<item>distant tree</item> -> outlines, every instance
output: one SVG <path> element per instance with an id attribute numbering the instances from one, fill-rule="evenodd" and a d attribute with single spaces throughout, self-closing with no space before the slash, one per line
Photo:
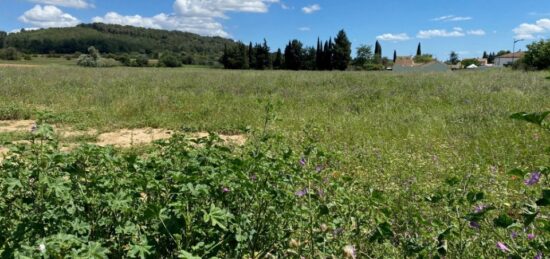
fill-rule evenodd
<path id="1" fill-rule="evenodd" d="M 283 66 L 287 69 L 294 70 L 300 70 L 302 66 L 303 56 L 302 58 L 303 52 L 303 45 L 300 41 L 295 39 L 296 40 L 293 40 L 286 46 L 284 56 L 284 62 L 285 66 Z"/>
<path id="2" fill-rule="evenodd" d="M 488 59 L 489 56 L 488 55 L 486 51 L 484 51 L 483 54 L 482 58 L 484 59 Z"/>
<path id="3" fill-rule="evenodd" d="M 147 55 L 143 54 L 137 57 L 135 61 L 135 65 L 139 67 L 145 67 L 149 65 L 149 59 Z"/>
<path id="4" fill-rule="evenodd" d="M 247 57 L 248 55 L 249 62 L 248 60 L 249 67 L 254 68 L 256 65 L 256 55 L 255 50 L 253 46 L 252 42 L 250 42 L 248 48 Z"/>
<path id="5" fill-rule="evenodd" d="M 241 42 L 237 42 L 237 44 L 231 47 L 225 46 L 223 55 L 220 59 L 220 61 L 226 69 L 250 69 L 249 63 L 248 50 L 246 45 Z"/>
<path id="6" fill-rule="evenodd" d="M 84 54 L 79 57 L 77 61 L 77 65 L 87 67 L 97 67 L 101 66 L 99 61 L 101 57 L 98 50 L 93 46 L 88 47 L 88 54 Z"/>
<path id="7" fill-rule="evenodd" d="M 452 63 L 450 64 L 455 65 L 459 63 L 460 62 L 459 57 L 459 55 L 454 51 L 453 50 L 450 54 L 449 59 L 449 63 Z"/>
<path id="8" fill-rule="evenodd" d="M 396 50 L 394 50 L 393 58 L 393 62 L 394 64 L 397 60 L 397 54 Z"/>
<path id="9" fill-rule="evenodd" d="M 375 63 L 377 64 L 381 64 L 382 62 L 382 47 L 378 40 L 377 40 L 375 44 L 375 50 L 374 55 Z"/>
<path id="10" fill-rule="evenodd" d="M 316 68 L 316 49 L 312 47 L 307 47 L 303 49 L 302 58 L 302 64 L 301 69 L 306 70 L 315 70 Z"/>
<path id="11" fill-rule="evenodd" d="M 496 54 L 493 52 L 491 52 L 488 56 L 488 63 L 490 64 L 494 64 L 494 61 L 496 57 Z"/>
<path id="12" fill-rule="evenodd" d="M 414 58 L 414 62 L 417 63 L 428 63 L 433 61 L 434 60 L 432 55 L 428 54 L 422 54 L 424 55 L 416 56 Z"/>
<path id="13" fill-rule="evenodd" d="M 416 56 L 422 56 L 421 43 L 418 43 L 417 49 Z"/>
<path id="14" fill-rule="evenodd" d="M 0 31 L 0 49 L 5 47 L 5 42 L 7 38 L 8 34 L 6 33 L 8 32 Z"/>
<path id="15" fill-rule="evenodd" d="M 323 45 L 319 38 L 318 38 L 317 42 L 316 55 L 316 69 L 319 70 L 323 70 L 324 68 L 323 63 L 324 55 L 323 50 Z"/>
<path id="16" fill-rule="evenodd" d="M 21 56 L 18 50 L 12 47 L 7 47 L 9 48 L 1 49 L 0 50 L 0 59 L 7 60 L 20 60 L 21 58 Z"/>
<path id="17" fill-rule="evenodd" d="M 276 53 L 275 56 L 273 64 L 273 69 L 279 69 L 283 68 L 283 59 L 281 49 L 279 48 Z"/>
<path id="18" fill-rule="evenodd" d="M 260 70 L 269 69 L 272 65 L 271 60 L 270 49 L 268 45 L 267 46 L 267 42 L 264 38 L 264 41 L 262 45 L 258 44 L 254 47 L 255 61 L 254 68 Z"/>
<path id="19" fill-rule="evenodd" d="M 181 58 L 176 54 L 172 52 L 167 52 L 162 54 L 159 60 L 159 65 L 165 67 L 170 67 L 172 68 L 177 67 L 181 67 L 182 65 Z"/>
<path id="20" fill-rule="evenodd" d="M 323 66 L 322 70 L 332 70 L 333 68 L 333 54 L 334 46 L 332 40 L 332 38 L 329 39 L 329 40 L 325 42 L 323 49 Z"/>
<path id="21" fill-rule="evenodd" d="M 546 41 L 547 40 L 542 40 L 528 45 L 527 48 L 528 49 L 522 62 L 526 65 L 526 68 L 534 68 L 540 70 L 550 68 L 550 40 Z"/>
<path id="22" fill-rule="evenodd" d="M 361 45 L 356 49 L 357 55 L 356 53 L 356 57 L 353 61 L 353 66 L 364 68 L 366 64 L 371 63 L 372 63 L 373 59 L 372 47 L 367 45 Z"/>
<path id="23" fill-rule="evenodd" d="M 462 63 L 460 64 L 464 67 L 467 67 L 473 64 L 477 66 L 479 66 L 482 64 L 478 61 L 480 60 L 474 59 L 465 59 L 461 61 Z"/>
<path id="24" fill-rule="evenodd" d="M 340 30 L 337 35 L 334 46 L 333 54 L 334 60 L 333 64 L 335 69 L 342 70 L 346 70 L 351 60 L 351 43 L 348 38 L 344 30 Z"/>
<path id="25" fill-rule="evenodd" d="M 512 52 L 508 50 L 503 50 L 499 51 L 496 55 L 497 57 L 500 56 L 504 55 L 509 54 Z"/>

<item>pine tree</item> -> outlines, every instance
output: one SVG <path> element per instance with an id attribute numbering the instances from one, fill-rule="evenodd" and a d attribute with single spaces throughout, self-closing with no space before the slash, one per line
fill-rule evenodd
<path id="1" fill-rule="evenodd" d="M 417 51 L 416 56 L 422 56 L 421 43 L 418 43 Z"/>
<path id="2" fill-rule="evenodd" d="M 251 41 L 249 44 L 248 50 L 249 66 L 250 68 L 254 68 L 256 67 L 255 60 L 255 55 L 253 45 Z"/>
<path id="3" fill-rule="evenodd" d="M 285 49 L 284 60 L 285 68 L 288 69 L 293 70 L 297 70 L 301 69 L 302 65 L 302 57 L 303 51 L 302 46 L 303 46 L 301 42 L 295 39 L 290 42 L 289 43 Z"/>
<path id="4" fill-rule="evenodd" d="M 394 64 L 397 60 L 397 54 L 396 50 L 394 50 L 393 58 L 393 62 Z"/>
<path id="5" fill-rule="evenodd" d="M 352 54 L 351 44 L 344 30 L 340 30 L 337 35 L 335 39 L 334 50 L 334 68 L 340 70 L 346 70 L 351 60 L 351 52 Z"/>

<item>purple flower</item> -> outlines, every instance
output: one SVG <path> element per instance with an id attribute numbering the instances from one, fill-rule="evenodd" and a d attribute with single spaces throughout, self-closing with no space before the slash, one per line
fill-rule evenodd
<path id="1" fill-rule="evenodd" d="M 37 129 L 37 127 L 36 123 L 34 124 L 33 124 L 30 131 L 32 132 L 30 133 L 35 133 Z"/>
<path id="2" fill-rule="evenodd" d="M 528 186 L 532 186 L 538 183 L 540 179 L 541 175 L 541 173 L 539 172 L 533 172 L 528 180 L 525 180 L 525 184 Z"/>
<path id="3" fill-rule="evenodd" d="M 222 190 L 223 193 L 229 193 L 230 191 L 230 189 L 226 187 L 223 187 Z"/>
<path id="4" fill-rule="evenodd" d="M 541 253 L 540 250 L 534 258 L 535 259 L 542 259 L 543 257 L 542 251 Z"/>
<path id="5" fill-rule="evenodd" d="M 255 175 L 251 175 L 250 178 L 250 180 L 255 181 L 257 180 L 257 176 Z"/>
<path id="6" fill-rule="evenodd" d="M 318 165 L 316 168 L 316 172 L 318 173 L 322 171 L 324 168 L 322 165 Z"/>
<path id="7" fill-rule="evenodd" d="M 319 197 L 324 197 L 325 193 L 326 192 L 322 189 L 318 189 L 317 193 Z"/>
<path id="8" fill-rule="evenodd" d="M 470 221 L 469 224 L 470 227 L 476 229 L 480 229 L 481 226 L 478 222 L 474 221 Z"/>
<path id="9" fill-rule="evenodd" d="M 534 236 L 536 235 L 531 233 L 527 235 L 528 239 L 531 240 L 535 239 L 536 236 Z"/>
<path id="10" fill-rule="evenodd" d="M 301 190 L 300 190 L 295 193 L 296 196 L 301 197 L 305 196 L 308 192 L 308 190 L 309 189 L 305 188 Z"/>
<path id="11" fill-rule="evenodd" d="M 504 252 L 509 252 L 510 250 L 505 244 L 501 242 L 497 242 L 497 248 Z"/>
<path id="12" fill-rule="evenodd" d="M 518 237 L 518 233 L 514 231 L 514 232 L 511 233 L 511 238 L 514 239 Z"/>
<path id="13" fill-rule="evenodd" d="M 305 166 L 307 164 L 307 160 L 303 157 L 302 157 L 299 162 L 301 166 Z"/>

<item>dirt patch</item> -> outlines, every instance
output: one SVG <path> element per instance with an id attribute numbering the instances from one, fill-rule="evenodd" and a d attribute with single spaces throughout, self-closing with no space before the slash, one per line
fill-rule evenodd
<path id="1" fill-rule="evenodd" d="M 0 64 L 0 67 L 15 67 L 26 68 L 39 67 L 39 65 L 20 64 Z"/>
<path id="2" fill-rule="evenodd" d="M 112 132 L 108 132 L 99 134 L 97 130 L 93 129 L 85 130 L 75 130 L 69 127 L 64 127 L 54 126 L 55 132 L 61 137 L 61 142 L 64 138 L 66 141 L 63 151 L 69 151 L 78 146 L 69 139 L 88 136 L 97 137 L 97 141 L 90 144 L 95 144 L 101 146 L 113 146 L 123 148 L 149 144 L 158 140 L 169 139 L 174 133 L 174 131 L 166 129 L 143 128 L 139 129 L 123 129 Z M 0 133 L 15 132 L 29 132 L 35 125 L 35 121 L 29 120 L 11 120 L 7 121 L 0 121 Z M 220 135 L 220 137 L 225 143 L 236 145 L 245 145 L 247 138 L 243 135 Z M 201 138 L 206 137 L 210 134 L 206 132 L 189 133 L 191 138 Z M 1 147 L 0 154 L 7 152 L 7 149 Z"/>
<path id="3" fill-rule="evenodd" d="M 172 132 L 168 130 L 160 129 L 144 128 L 146 129 L 124 129 L 113 132 L 105 133 L 99 135 L 97 139 L 98 140 L 96 144 L 100 146 L 107 146 L 111 145 L 124 148 L 129 147 L 136 145 L 142 145 L 150 143 L 157 140 L 167 139 L 171 137 Z"/>
<path id="4" fill-rule="evenodd" d="M 9 133 L 14 132 L 31 131 L 32 128 L 35 124 L 35 122 L 31 120 L 10 120 L 6 121 L 0 121 L 0 133 Z"/>

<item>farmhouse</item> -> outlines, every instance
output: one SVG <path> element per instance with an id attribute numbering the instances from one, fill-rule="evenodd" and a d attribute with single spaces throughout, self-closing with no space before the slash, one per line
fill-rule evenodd
<path id="1" fill-rule="evenodd" d="M 514 53 L 511 53 L 499 56 L 495 58 L 494 62 L 494 66 L 498 67 L 502 67 L 507 66 L 511 64 L 515 61 L 524 57 L 525 53 L 526 52 L 518 52 Z"/>

